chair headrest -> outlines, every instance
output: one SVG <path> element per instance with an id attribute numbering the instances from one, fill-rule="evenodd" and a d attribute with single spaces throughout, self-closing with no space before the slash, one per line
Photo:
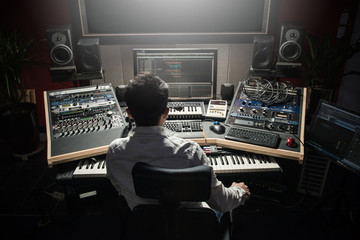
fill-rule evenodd
<path id="1" fill-rule="evenodd" d="M 132 175 L 136 194 L 140 197 L 145 198 L 162 200 L 164 198 L 170 195 L 178 201 L 192 201 L 194 202 L 205 201 L 210 198 L 211 184 L 211 168 L 208 166 L 202 165 L 194 167 L 181 169 L 170 169 L 152 166 L 146 163 L 140 162 L 137 162 L 133 168 Z"/>

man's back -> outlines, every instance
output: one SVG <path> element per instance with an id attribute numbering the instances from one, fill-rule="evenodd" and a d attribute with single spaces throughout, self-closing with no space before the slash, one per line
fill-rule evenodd
<path id="1" fill-rule="evenodd" d="M 173 134 L 165 128 L 160 126 L 154 126 L 152 127 L 139 127 L 135 128 L 130 137 L 115 140 L 109 147 L 109 152 L 107 156 L 107 162 L 108 176 L 119 192 L 125 196 L 131 209 L 138 204 L 150 203 L 154 202 L 138 198 L 135 193 L 132 181 L 131 172 L 133 167 L 136 162 L 145 162 L 155 166 L 174 169 L 185 168 L 206 164 L 207 159 L 199 146 L 194 142 L 182 139 L 171 135 Z"/>
<path id="2" fill-rule="evenodd" d="M 208 163 L 208 159 L 198 144 L 192 141 L 179 138 L 174 136 L 166 129 L 163 126 L 169 114 L 169 108 L 167 107 L 168 97 L 168 87 L 166 83 L 158 77 L 152 73 L 144 72 L 136 75 L 134 79 L 130 81 L 126 89 L 124 97 L 127 107 L 126 111 L 130 118 L 135 120 L 136 128 L 130 133 L 129 137 L 117 139 L 112 142 L 108 150 L 106 162 L 107 164 L 107 175 L 119 193 L 123 195 L 127 201 L 130 208 L 132 209 L 137 205 L 155 203 L 154 201 L 140 198 L 136 196 L 132 179 L 132 169 L 136 162 L 145 162 L 154 166 L 166 168 L 186 168 Z M 212 172 L 211 191 L 211 195 L 207 203 L 211 208 L 221 212 L 225 212 L 235 208 L 245 202 L 245 196 L 250 194 L 247 186 L 243 183 L 233 183 L 231 187 L 227 188 L 219 181 L 217 180 L 216 175 Z"/>

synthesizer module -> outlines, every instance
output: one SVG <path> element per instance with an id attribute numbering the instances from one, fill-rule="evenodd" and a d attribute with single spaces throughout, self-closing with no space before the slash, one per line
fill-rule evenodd
<path id="1" fill-rule="evenodd" d="M 113 88 L 110 84 L 98 84 L 100 85 L 82 87 L 44 92 L 46 115 L 46 120 L 48 139 L 48 160 L 54 157 L 69 154 L 74 154 L 78 152 L 82 152 L 86 155 L 86 151 L 103 146 L 107 146 L 115 139 L 121 136 L 125 126 L 125 121 Z"/>
<path id="2" fill-rule="evenodd" d="M 169 115 L 164 125 L 168 129 L 174 132 L 178 137 L 187 138 L 187 139 L 203 137 L 203 128 L 202 121 L 204 117 L 205 113 L 205 107 L 203 102 L 187 102 L 176 101 L 172 102 L 168 102 L 169 111 Z"/>
<path id="3" fill-rule="evenodd" d="M 285 83 L 271 82 L 265 79 L 256 79 L 249 77 L 239 83 L 235 94 L 225 123 L 232 128 L 231 132 L 239 130 L 248 130 L 252 132 L 256 132 L 265 136 L 270 134 L 276 136 L 277 142 L 272 147 L 292 151 L 298 151 L 303 148 L 304 127 L 305 117 L 305 106 L 304 89 L 294 87 L 289 83 Z"/>

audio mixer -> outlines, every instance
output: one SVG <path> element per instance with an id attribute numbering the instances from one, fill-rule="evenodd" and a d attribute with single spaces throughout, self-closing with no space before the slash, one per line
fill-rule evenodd
<path id="1" fill-rule="evenodd" d="M 256 99 L 256 97 L 251 95 L 249 91 L 250 86 L 242 84 L 237 91 L 237 95 L 232 104 L 227 121 L 228 124 L 269 130 L 277 132 L 282 132 L 295 134 L 298 133 L 301 105 L 300 99 L 302 95 L 301 89 L 297 89 L 290 87 L 280 94 L 284 95 L 278 97 L 283 99 L 278 102 L 268 102 Z"/>
<path id="2" fill-rule="evenodd" d="M 168 102 L 169 112 L 168 120 L 165 122 L 164 127 L 165 127 L 176 133 L 177 136 L 184 138 L 196 138 L 203 137 L 203 130 L 202 121 L 204 117 L 205 111 L 205 107 L 203 102 L 181 102 L 175 101 L 177 102 Z"/>
<path id="3" fill-rule="evenodd" d="M 176 136 L 183 138 L 191 139 L 192 138 L 199 138 L 203 137 L 203 129 L 202 120 L 198 119 L 194 119 L 192 120 L 167 120 L 164 125 L 164 127 L 174 132 L 175 132 Z"/>
<path id="4" fill-rule="evenodd" d="M 286 149 L 299 147 L 299 144 L 294 144 L 294 135 L 297 139 L 301 139 L 301 131 L 303 131 L 304 113 L 303 109 L 304 105 L 303 88 L 294 88 L 291 84 L 283 83 L 274 83 L 267 80 L 248 78 L 239 83 L 225 123 L 235 129 L 246 129 L 253 132 L 257 132 L 257 134 L 272 134 L 272 147 L 277 148 L 279 140 L 281 149 L 283 147 Z M 225 136 L 225 138 L 234 140 L 234 136 Z M 291 140 L 292 144 L 287 144 Z M 237 131 L 228 131 L 232 133 Z"/>
<path id="5" fill-rule="evenodd" d="M 47 113 L 47 131 L 50 142 L 48 141 L 51 156 L 66 154 L 87 150 L 101 146 L 105 146 L 110 145 L 111 141 L 121 136 L 125 125 L 125 121 L 122 112 L 111 84 L 99 84 L 99 85 L 60 90 L 49 91 L 44 93 Z"/>

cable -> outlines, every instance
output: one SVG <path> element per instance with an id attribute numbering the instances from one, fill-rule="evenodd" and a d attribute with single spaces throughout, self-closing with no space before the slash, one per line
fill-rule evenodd
<path id="1" fill-rule="evenodd" d="M 292 84 L 288 82 L 278 83 L 279 82 L 272 83 L 266 79 L 261 79 L 261 80 L 249 77 L 244 80 L 244 92 L 250 99 L 262 102 L 268 104 L 282 103 L 286 101 L 293 90 L 294 92 L 294 88 Z"/>
<path id="2" fill-rule="evenodd" d="M 300 138 L 294 134 L 292 134 L 294 137 L 298 139 L 301 144 L 301 145 L 305 147 L 304 141 L 303 143 Z"/>

